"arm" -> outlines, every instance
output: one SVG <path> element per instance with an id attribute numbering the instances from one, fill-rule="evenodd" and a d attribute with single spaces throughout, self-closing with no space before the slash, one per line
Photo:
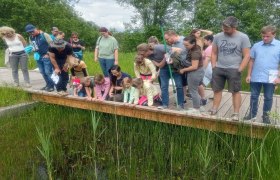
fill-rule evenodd
<path id="1" fill-rule="evenodd" d="M 134 95 L 134 99 L 133 104 L 137 105 L 139 100 L 140 94 L 140 93 L 139 89 L 135 88 Z"/>
<path id="2" fill-rule="evenodd" d="M 85 87 L 86 93 L 88 98 L 91 98 L 91 93 L 92 95 L 91 88 L 89 87 Z"/>
<path id="3" fill-rule="evenodd" d="M 75 72 L 73 66 L 70 70 L 72 76 L 75 76 Z"/>
<path id="4" fill-rule="evenodd" d="M 214 33 L 212 31 L 208 30 L 200 29 L 200 31 L 204 33 L 206 35 L 212 35 Z"/>
<path id="5" fill-rule="evenodd" d="M 84 75 L 84 77 L 87 77 L 88 76 L 86 68 L 82 68 L 82 71 Z"/>
<path id="6" fill-rule="evenodd" d="M 243 55 L 243 59 L 239 67 L 238 71 L 241 72 L 245 69 L 250 59 L 250 49 L 248 48 L 244 48 L 242 51 Z"/>
<path id="7" fill-rule="evenodd" d="M 27 45 L 27 44 L 24 38 L 19 34 L 16 35 L 20 38 L 19 39 L 22 43 L 24 47 Z"/>
<path id="8" fill-rule="evenodd" d="M 181 69 L 180 72 L 182 74 L 185 72 L 197 70 L 198 68 L 199 60 L 192 60 L 192 62 L 191 66 L 190 66 L 186 68 Z"/>
<path id="9" fill-rule="evenodd" d="M 157 74 L 155 65 L 149 60 L 148 59 L 144 61 L 147 62 L 147 65 L 150 70 L 152 74 L 152 78 L 151 79 L 152 81 L 156 79 Z"/>
<path id="10" fill-rule="evenodd" d="M 99 51 L 97 46 L 95 49 L 94 56 L 95 58 L 94 59 L 96 63 L 98 60 L 98 55 Z"/>
<path id="11" fill-rule="evenodd" d="M 128 89 L 124 90 L 124 95 L 123 102 L 126 103 L 127 103 L 128 95 L 128 90 L 126 90 Z"/>
<path id="12" fill-rule="evenodd" d="M 249 83 L 250 83 L 251 79 L 252 68 L 254 63 L 254 59 L 251 58 L 249 61 L 248 69 L 247 73 L 246 82 Z"/>
<path id="13" fill-rule="evenodd" d="M 138 67 L 137 66 L 135 62 L 134 64 L 134 70 L 136 78 L 140 78 L 140 72 Z"/>
<path id="14" fill-rule="evenodd" d="M 212 68 L 215 68 L 216 66 L 217 60 L 217 56 L 218 50 L 217 46 L 213 44 L 212 48 L 211 61 Z"/>
<path id="15" fill-rule="evenodd" d="M 166 63 L 165 59 L 164 59 L 160 62 L 152 61 L 154 65 L 160 68 L 162 68 Z"/>
<path id="16" fill-rule="evenodd" d="M 56 74 L 60 74 L 61 70 L 59 68 L 57 63 L 55 59 L 55 54 L 50 52 L 49 51 L 49 55 L 52 65 L 54 66 L 54 70 Z"/>
<path id="17" fill-rule="evenodd" d="M 118 65 L 118 49 L 115 49 L 114 54 L 115 61 L 114 64 L 117 65 Z"/>
<path id="18" fill-rule="evenodd" d="M 105 85 L 105 89 L 104 93 L 102 97 L 102 100 L 105 100 L 109 92 L 111 86 L 110 85 L 110 81 L 105 82 L 106 84 Z"/>

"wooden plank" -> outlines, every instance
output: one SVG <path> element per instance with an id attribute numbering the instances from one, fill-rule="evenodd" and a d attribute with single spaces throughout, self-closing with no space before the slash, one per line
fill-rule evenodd
<path id="1" fill-rule="evenodd" d="M 171 110 L 158 110 L 155 108 L 151 108 L 143 106 L 135 106 L 133 107 L 124 105 L 123 103 L 103 101 L 87 101 L 81 98 L 72 96 L 61 97 L 54 93 L 43 93 L 40 91 L 33 91 L 29 90 L 34 100 L 48 103 L 71 107 L 76 108 L 92 110 L 117 115 L 130 117 L 159 122 L 190 127 L 194 128 L 203 129 L 231 134 L 235 134 L 248 136 L 256 138 L 262 138 L 267 133 L 269 128 L 279 128 L 274 126 L 267 126 L 260 124 L 253 125 L 236 122 L 221 120 L 212 119 L 211 117 L 205 116 L 196 117 L 194 116 L 188 116 L 183 112 Z"/>
<path id="2" fill-rule="evenodd" d="M 250 109 L 250 94 L 248 93 L 242 93 L 243 97 L 242 95 L 242 103 L 240 108 L 240 112 L 239 115 L 240 113 L 240 118 L 242 119 L 249 113 Z"/>
<path id="3" fill-rule="evenodd" d="M 248 94 L 246 93 L 241 93 L 241 104 L 239 113 L 240 117 L 240 119 L 243 118 L 244 115 L 243 114 L 247 113 L 242 111 L 246 110 L 244 111 L 247 111 L 248 107 L 248 104 L 245 103 L 248 101 L 246 101 Z M 230 117 L 234 111 L 233 105 L 232 102 L 232 98 L 231 100 L 231 104 L 228 105 L 229 107 L 228 111 L 226 112 L 225 117 L 230 118 Z"/>
<path id="4" fill-rule="evenodd" d="M 264 121 L 262 119 L 263 111 L 264 97 L 262 93 L 261 93 L 259 97 L 259 102 L 258 107 L 257 118 L 256 122 L 262 123 Z"/>

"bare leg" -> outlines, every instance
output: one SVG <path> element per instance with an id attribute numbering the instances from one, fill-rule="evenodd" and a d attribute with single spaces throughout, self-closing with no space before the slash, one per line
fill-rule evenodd
<path id="1" fill-rule="evenodd" d="M 241 104 L 241 96 L 240 92 L 235 92 L 237 93 L 232 93 L 232 99 L 234 111 L 234 113 L 239 113 L 240 108 Z"/>
<path id="2" fill-rule="evenodd" d="M 220 104 L 222 97 L 222 91 L 217 91 L 215 92 L 214 93 L 214 97 L 212 109 L 213 109 L 217 110 Z"/>

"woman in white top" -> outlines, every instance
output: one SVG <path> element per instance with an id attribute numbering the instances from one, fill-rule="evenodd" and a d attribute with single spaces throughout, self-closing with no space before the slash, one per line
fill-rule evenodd
<path id="1" fill-rule="evenodd" d="M 19 86 L 18 68 L 19 64 L 20 64 L 24 79 L 25 83 L 25 87 L 31 87 L 30 82 L 28 68 L 28 57 L 26 53 L 25 52 L 24 47 L 26 46 L 26 42 L 22 36 L 16 33 L 14 29 L 9 27 L 3 26 L 4 27 L 0 27 L 0 36 L 8 47 L 9 55 L 9 60 L 10 66 L 12 69 L 12 74 L 15 86 Z"/>

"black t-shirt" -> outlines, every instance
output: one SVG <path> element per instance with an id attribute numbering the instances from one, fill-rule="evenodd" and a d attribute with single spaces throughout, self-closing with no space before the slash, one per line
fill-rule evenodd
<path id="1" fill-rule="evenodd" d="M 55 59 L 59 65 L 65 64 L 66 60 L 68 55 L 72 55 L 73 54 L 73 50 L 71 46 L 68 44 L 67 43 L 65 47 L 62 51 L 58 51 L 57 48 L 51 47 L 49 47 L 49 52 L 54 53 L 55 55 Z"/>

